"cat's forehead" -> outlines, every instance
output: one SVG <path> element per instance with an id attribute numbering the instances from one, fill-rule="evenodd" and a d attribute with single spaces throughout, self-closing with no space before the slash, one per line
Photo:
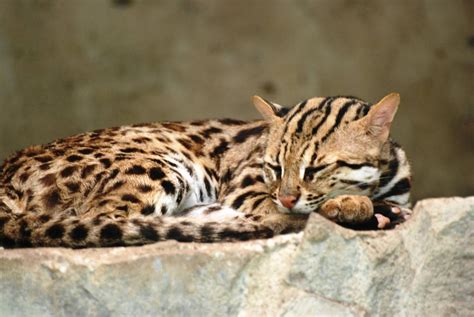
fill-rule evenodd
<path id="1" fill-rule="evenodd" d="M 370 108 L 370 104 L 353 97 L 337 96 L 335 97 L 316 97 L 303 101 L 292 108 L 284 118 L 279 123 L 275 125 L 269 141 L 269 154 L 273 156 L 274 160 L 283 161 L 302 159 L 306 160 L 313 161 L 320 151 L 327 147 L 326 144 L 337 143 L 337 135 L 342 128 L 366 115 Z M 345 142 L 354 138 L 344 138 Z"/>
<path id="2" fill-rule="evenodd" d="M 327 139 L 330 135 L 326 137 L 323 132 L 328 132 L 335 130 L 341 126 L 358 119 L 367 114 L 370 108 L 369 104 L 355 97 L 339 96 L 333 96 L 331 97 L 317 97 L 305 100 L 294 106 L 283 119 L 283 123 L 280 126 L 283 133 L 288 133 L 297 136 L 302 136 L 306 138 L 311 137 L 319 137 Z"/>

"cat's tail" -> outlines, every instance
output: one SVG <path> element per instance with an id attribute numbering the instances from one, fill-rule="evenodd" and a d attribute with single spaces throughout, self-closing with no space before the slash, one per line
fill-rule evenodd
<path id="1" fill-rule="evenodd" d="M 125 218 L 113 218 L 109 216 L 99 216 L 92 218 L 87 218 L 71 215 L 66 218 L 52 219 L 46 215 L 30 215 L 22 217 L 14 215 L 5 205 L 0 205 L 0 245 L 6 248 L 27 247 L 68 247 L 73 248 L 141 245 L 166 240 L 174 240 L 182 242 L 209 242 L 242 241 L 254 239 L 269 238 L 275 234 L 272 230 L 260 224 L 242 219 L 235 219 L 224 222 L 219 222 L 188 217 L 147 217 Z"/>

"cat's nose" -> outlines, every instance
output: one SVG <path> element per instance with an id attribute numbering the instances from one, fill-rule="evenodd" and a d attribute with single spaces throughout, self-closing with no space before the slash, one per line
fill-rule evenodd
<path id="1" fill-rule="evenodd" d="M 298 197 L 294 195 L 285 195 L 283 196 L 279 196 L 279 199 L 283 206 L 289 209 L 291 209 L 295 206 L 297 202 L 299 197 Z"/>

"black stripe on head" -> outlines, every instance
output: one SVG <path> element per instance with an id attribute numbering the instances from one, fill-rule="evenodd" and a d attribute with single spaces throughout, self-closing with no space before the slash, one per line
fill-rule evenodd
<path id="1" fill-rule="evenodd" d="M 332 110 L 332 107 L 331 107 L 334 100 L 334 98 L 328 98 L 325 103 L 321 103 L 321 105 L 317 108 L 322 109 L 325 107 L 325 112 L 324 116 L 318 124 L 317 126 L 313 127 L 311 134 L 311 135 L 315 136 L 317 133 L 319 129 L 326 121 L 330 114 Z"/>
<path id="2" fill-rule="evenodd" d="M 291 114 L 286 121 L 285 124 L 284 130 L 282 135 L 285 135 L 288 129 L 288 127 L 290 123 L 296 115 L 300 113 L 300 112 L 304 107 L 307 103 L 307 101 L 304 101 L 291 109 L 292 113 Z"/>
<path id="3" fill-rule="evenodd" d="M 396 175 L 398 171 L 399 165 L 399 163 L 397 159 L 394 159 L 390 161 L 389 165 L 389 169 L 381 175 L 380 180 L 379 187 L 383 187 L 387 185 Z"/>
<path id="4" fill-rule="evenodd" d="M 351 106 L 357 103 L 357 101 L 353 100 L 349 100 L 351 101 L 347 101 L 339 110 L 335 120 L 334 124 L 324 137 L 322 138 L 322 142 L 324 142 L 337 128 L 340 124 L 342 120 L 342 119 Z"/>
<path id="5" fill-rule="evenodd" d="M 301 133 L 305 122 L 309 116 L 313 113 L 317 111 L 320 111 L 320 107 L 324 106 L 329 99 L 331 99 L 330 97 L 326 97 L 319 105 L 318 107 L 315 107 L 311 109 L 304 113 L 298 121 L 297 125 L 296 134 Z"/>
<path id="6" fill-rule="evenodd" d="M 356 119 L 359 119 L 367 114 L 370 108 L 370 106 L 366 104 L 362 103 L 361 103 L 358 108 L 356 112 Z"/>
<path id="7" fill-rule="evenodd" d="M 386 198 L 388 198 L 392 196 L 396 196 L 404 194 L 410 191 L 411 187 L 411 183 L 409 179 L 408 178 L 404 178 L 400 180 L 389 190 L 389 191 L 384 194 L 375 198 L 378 200 L 382 200 Z"/>
<path id="8" fill-rule="evenodd" d="M 314 163 L 316 160 L 318 156 L 317 151 L 319 148 L 319 142 L 316 142 L 314 147 L 314 151 L 311 158 L 310 163 L 310 164 L 314 164 Z"/>
<path id="9" fill-rule="evenodd" d="M 364 105 L 362 111 L 362 112 L 365 117 L 368 113 L 370 109 L 370 106 L 368 105 Z"/>

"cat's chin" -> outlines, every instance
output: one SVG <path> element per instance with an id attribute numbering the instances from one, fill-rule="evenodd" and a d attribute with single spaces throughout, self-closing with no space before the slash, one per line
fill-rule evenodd
<path id="1" fill-rule="evenodd" d="M 287 208 L 283 206 L 277 204 L 277 209 L 280 213 L 291 214 L 310 214 L 313 210 L 308 209 L 295 206 L 294 208 L 290 209 Z"/>

